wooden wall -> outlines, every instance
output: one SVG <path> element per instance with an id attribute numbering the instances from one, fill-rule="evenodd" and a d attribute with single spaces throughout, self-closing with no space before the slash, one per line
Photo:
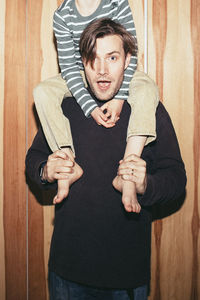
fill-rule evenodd
<path id="1" fill-rule="evenodd" d="M 24 157 L 37 129 L 37 118 L 34 111 L 32 93 L 33 88 L 39 81 L 57 73 L 58 69 L 52 30 L 52 14 L 61 1 L 51 0 L 0 0 L 0 134 L 0 207 L 0 299 L 15 300 L 35 299 L 40 300 L 48 299 L 47 282 L 47 265 L 53 218 L 53 207 L 48 205 L 49 197 L 42 195 L 35 197 L 35 190 L 31 191 L 27 188 L 24 170 Z M 145 58 L 147 59 L 146 67 L 150 76 L 155 79 L 160 89 L 161 99 L 167 108 L 172 118 L 180 144 L 182 154 L 186 167 L 188 179 L 186 200 L 178 211 L 162 219 L 154 222 L 152 236 L 152 276 L 150 300 L 196 300 L 200 299 L 200 246 L 199 231 L 200 227 L 199 210 L 199 191 L 200 183 L 199 172 L 200 150 L 200 81 L 200 5 L 198 0 L 142 0 L 129 0 L 133 11 L 138 37 L 140 51 L 139 60 L 139 68 L 143 69 Z M 147 21 L 148 40 L 144 40 L 145 32 L 144 25 Z M 158 208 L 157 212 L 164 216 L 166 210 Z M 147 20 L 144 13 L 148 5 Z M 146 53 L 145 43 L 148 47 Z"/>

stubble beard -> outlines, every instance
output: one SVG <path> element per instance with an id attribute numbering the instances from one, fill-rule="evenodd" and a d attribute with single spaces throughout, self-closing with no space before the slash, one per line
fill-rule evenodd
<path id="1" fill-rule="evenodd" d="M 114 99 L 115 96 L 118 92 L 122 83 L 122 80 L 120 84 L 121 85 L 114 87 L 116 88 L 111 89 L 108 93 L 104 92 L 98 91 L 98 87 L 97 89 L 95 89 L 95 85 L 91 84 L 89 84 L 89 86 L 92 92 L 96 98 L 97 99 L 101 101 L 108 101 Z M 96 82 L 99 80 L 95 81 Z M 112 79 L 111 82 L 112 84 Z"/>

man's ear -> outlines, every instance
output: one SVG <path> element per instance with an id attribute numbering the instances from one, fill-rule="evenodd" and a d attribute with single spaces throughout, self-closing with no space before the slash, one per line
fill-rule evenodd
<path id="1" fill-rule="evenodd" d="M 131 56 L 130 52 L 129 54 L 128 52 L 125 59 L 125 68 L 124 68 L 125 70 L 128 66 L 130 62 Z"/>

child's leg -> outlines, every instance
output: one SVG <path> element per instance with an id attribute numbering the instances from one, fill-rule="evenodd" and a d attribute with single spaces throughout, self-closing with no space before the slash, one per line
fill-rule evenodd
<path id="1" fill-rule="evenodd" d="M 67 97 L 72 96 L 70 92 L 67 87 L 66 83 L 59 73 L 59 75 L 46 80 L 40 83 L 34 90 L 34 98 L 36 107 L 40 120 L 45 136 L 50 147 L 53 152 L 61 148 L 68 156 L 72 160 L 74 160 L 74 156 L 70 148 L 64 148 L 67 146 L 74 150 L 73 145 L 69 121 L 64 115 L 61 108 L 61 104 L 65 95 Z M 69 180 L 58 180 L 58 189 L 57 196 L 55 196 L 54 201 L 55 203 L 63 200 L 68 194 L 70 185 L 75 181 L 81 177 L 82 173 L 82 169 L 75 162 L 74 173 L 69 175 Z"/>
<path id="2" fill-rule="evenodd" d="M 35 88 L 33 93 L 34 97 L 35 104 L 40 121 L 47 141 L 50 147 L 53 152 L 60 149 L 64 146 L 70 146 L 73 150 L 73 145 L 70 127 L 69 121 L 64 115 L 61 108 L 61 104 L 65 95 L 67 96 L 71 96 L 71 94 L 67 88 L 66 82 L 62 78 L 60 74 L 42 82 Z"/>
<path id="3" fill-rule="evenodd" d="M 124 181 L 122 177 L 116 176 L 113 181 L 113 183 L 114 187 L 122 192 L 122 201 L 126 210 L 126 211 L 139 213 L 141 209 L 141 207 L 137 200 L 137 197 L 135 183 L 131 181 L 125 180 Z M 141 155 L 143 149 L 146 142 L 147 138 L 146 136 L 132 136 L 128 138 L 127 144 L 125 152 L 124 157 L 125 158 L 131 154 L 135 154 L 139 156 Z"/>
<path id="4" fill-rule="evenodd" d="M 136 71 L 131 82 L 129 90 L 129 96 L 128 101 L 131 106 L 131 115 L 129 123 L 128 132 L 128 136 L 127 145 L 124 157 L 126 157 L 132 153 L 140 156 L 142 152 L 145 145 L 146 144 L 152 141 L 156 138 L 155 123 L 155 113 L 157 105 L 159 101 L 158 90 L 154 82 L 144 73 Z M 117 176 L 114 180 L 113 184 L 115 188 L 119 189 L 119 185 L 122 192 L 122 202 L 124 203 L 125 209 L 129 212 L 139 212 L 141 208 L 137 200 L 135 185 L 133 182 L 123 180 Z"/>
<path id="5" fill-rule="evenodd" d="M 156 122 L 155 115 L 157 106 L 159 102 L 159 93 L 158 88 L 153 80 L 146 74 L 140 71 L 136 71 L 133 76 L 133 78 L 130 84 L 128 101 L 131 107 L 131 115 L 128 128 L 127 137 L 138 135 L 143 136 L 147 136 L 146 145 L 156 139 Z"/>
<path id="6" fill-rule="evenodd" d="M 139 213 L 141 209 L 141 207 L 137 200 L 137 196 L 135 184 L 134 182 L 123 180 L 122 183 L 122 200 L 129 209 L 129 211 L 133 211 L 134 212 Z M 130 155 L 131 154 L 135 154 L 139 156 L 140 157 L 147 139 L 146 136 L 132 136 L 128 138 L 124 157 L 126 157 Z"/>
<path id="7" fill-rule="evenodd" d="M 69 192 L 69 190 L 70 186 L 82 176 L 83 172 L 82 168 L 75 162 L 73 156 L 72 152 L 70 148 L 63 148 L 62 151 L 66 153 L 70 159 L 74 161 L 73 173 L 72 174 L 68 174 L 68 179 L 66 180 L 58 180 L 58 186 L 57 195 L 54 197 L 53 202 L 54 204 L 59 203 L 65 198 L 66 198 Z"/>

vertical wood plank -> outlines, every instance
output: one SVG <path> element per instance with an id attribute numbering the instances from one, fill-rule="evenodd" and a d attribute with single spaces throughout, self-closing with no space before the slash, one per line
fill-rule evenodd
<path id="1" fill-rule="evenodd" d="M 192 225 L 191 223 L 192 231 L 192 245 L 193 249 L 192 266 L 192 276 L 191 299 L 200 299 L 200 288 L 198 279 L 199 277 L 200 255 L 200 249 L 199 245 L 200 241 L 200 224 L 199 201 L 199 186 L 200 178 L 199 174 L 200 152 L 200 96 L 200 17 L 200 6 L 199 1 L 195 1 L 190 1 L 191 5 L 191 13 L 190 17 L 191 21 L 191 37 L 193 54 L 194 76 L 194 125 L 193 142 L 194 164 L 194 202 L 192 220 Z"/>
<path id="2" fill-rule="evenodd" d="M 28 264 L 28 298 L 31 300 L 39 299 L 38 300 L 46 299 L 46 276 L 45 271 L 43 249 L 44 249 L 43 210 L 42 205 L 37 201 L 41 200 L 35 197 L 35 187 L 33 187 L 32 194 L 29 190 L 28 199 Z M 42 56 L 40 35 L 41 29 L 41 21 L 43 0 L 33 1 L 29 0 L 28 3 L 27 17 L 28 27 L 27 36 L 28 52 L 27 56 L 28 70 L 28 107 L 27 116 L 28 120 L 27 137 L 28 141 L 27 142 L 29 147 L 37 131 L 35 109 L 33 105 L 33 88 L 41 81 L 41 69 L 43 57 Z"/>
<path id="3" fill-rule="evenodd" d="M 33 89 L 39 82 L 57 74 L 58 73 L 57 54 L 54 42 L 53 31 L 52 27 L 53 13 L 57 6 L 57 1 L 53 0 L 50 2 L 46 0 L 33 2 L 29 0 L 28 19 L 28 43 L 29 47 L 28 60 L 29 72 L 28 93 L 29 97 L 28 122 L 28 144 L 30 145 L 36 132 L 36 125 L 37 115 L 35 111 L 32 94 Z M 29 192 L 29 277 L 29 299 L 48 299 L 48 288 L 47 284 L 48 270 L 48 262 L 50 242 L 53 228 L 54 208 L 53 206 L 45 205 L 52 201 L 52 195 L 33 191 L 34 195 Z"/>
<path id="4" fill-rule="evenodd" d="M 141 72 L 144 68 L 144 0 L 143 1 L 137 0 L 129 0 L 129 3 L 132 11 L 134 23 L 135 23 L 137 37 L 138 45 L 138 50 L 139 48 L 138 55 L 138 70 L 141 70 Z"/>
<path id="5" fill-rule="evenodd" d="M 199 185 L 194 176 L 193 144 L 200 143 L 193 140 L 194 124 L 194 112 L 195 108 L 193 104 L 193 82 L 194 78 L 193 73 L 193 57 L 191 45 L 190 26 L 190 1 L 160 1 L 160 5 L 158 9 L 159 1 L 149 0 L 149 70 L 150 76 L 156 80 L 160 88 L 164 103 L 171 116 L 178 137 L 183 159 L 185 163 L 188 177 L 187 196 L 183 205 L 179 211 L 162 220 L 162 230 L 157 231 L 156 223 L 154 226 L 154 232 L 152 238 L 152 273 L 151 294 L 150 299 L 185 299 L 183 300 L 191 299 L 191 291 L 192 281 L 195 275 L 192 276 L 192 257 L 197 265 L 199 258 L 193 253 L 192 242 L 192 212 L 194 208 L 194 182 Z M 198 219 L 197 214 L 194 216 L 193 237 L 195 236 L 195 249 L 197 250 Z M 155 21 L 161 14 L 160 22 Z M 159 254 L 159 267 L 158 264 L 158 252 Z M 160 281 L 157 282 L 158 275 Z"/>
<path id="6" fill-rule="evenodd" d="M 167 16 L 167 0 L 160 1 L 152 1 L 152 18 L 154 38 L 156 47 L 156 81 L 159 87 L 161 100 L 163 97 L 163 72 L 164 54 L 166 43 Z M 155 275 L 155 280 L 156 284 L 154 288 L 154 299 L 160 299 L 161 297 L 160 275 L 161 269 L 161 243 L 163 228 L 162 220 L 157 220 L 159 221 L 155 221 L 153 231 L 154 229 L 155 243 L 156 262 Z"/>
<path id="7" fill-rule="evenodd" d="M 41 300 L 48 299 L 47 282 L 47 267 L 54 212 L 52 206 L 47 205 L 52 196 L 37 194 L 35 188 L 28 195 L 28 202 L 26 202 L 26 189 L 24 173 L 24 161 L 26 145 L 29 147 L 37 130 L 37 117 L 34 110 L 32 93 L 33 89 L 40 80 L 52 76 L 58 72 L 56 53 L 53 39 L 52 22 L 53 13 L 57 6 L 61 4 L 62 0 L 14 0 L 10 1 L 0 0 L 1 9 L 0 14 L 0 60 L 0 174 L 3 179 L 0 184 L 0 299 L 27 299 L 27 287 L 26 258 L 28 254 L 28 299 Z M 148 65 L 149 75 L 156 80 L 160 88 L 161 97 L 172 118 L 179 141 L 188 176 L 187 197 L 183 206 L 177 213 L 153 224 L 152 243 L 152 275 L 150 300 L 167 300 L 172 299 L 193 300 L 200 299 L 200 270 L 199 266 L 200 256 L 200 247 L 199 230 L 200 224 L 199 197 L 200 178 L 199 173 L 200 147 L 199 143 L 200 137 L 200 85 L 199 65 L 200 61 L 200 23 L 199 19 L 200 11 L 199 0 L 157 0 L 148 0 L 148 7 L 149 48 L 148 57 Z M 139 47 L 139 69 L 143 71 L 144 55 L 144 0 L 129 0 L 133 14 L 136 27 Z M 26 220 L 28 216 L 28 250 L 26 246 Z"/>
<path id="8" fill-rule="evenodd" d="M 57 1 L 53 0 L 50 2 L 47 0 L 43 0 L 43 4 L 41 22 L 41 29 L 40 33 L 41 41 L 41 45 L 43 60 L 41 72 L 41 79 L 44 80 L 50 77 L 57 75 L 59 71 L 58 65 L 57 54 L 56 42 L 54 37 L 53 28 L 53 16 L 54 12 L 58 6 L 57 5 Z"/>
<path id="9" fill-rule="evenodd" d="M 4 219 L 5 241 L 5 258 L 6 280 L 6 299 L 26 299 L 26 189 L 24 171 L 25 143 L 25 69 L 26 60 L 25 53 L 26 46 L 25 42 L 26 30 L 26 0 L 14 0 L 12 1 L 6 1 L 5 28 L 5 81 L 4 88 L 5 92 L 4 105 L 4 186 Z"/>
<path id="10" fill-rule="evenodd" d="M 42 18 L 41 29 L 41 44 L 43 56 L 44 57 L 41 72 L 41 77 L 43 80 L 50 77 L 58 74 L 59 70 L 58 66 L 57 53 L 56 44 L 53 31 L 53 14 L 56 9 L 60 4 L 55 0 L 50 2 L 47 0 L 43 0 Z M 54 205 L 46 205 L 43 210 L 44 218 L 44 252 L 45 268 L 46 278 L 48 273 L 48 262 L 50 246 L 51 238 L 53 230 L 54 214 Z M 46 200 L 48 203 L 52 203 L 53 195 L 50 193 L 45 195 Z M 48 287 L 46 285 L 47 289 L 48 291 Z"/>
<path id="11" fill-rule="evenodd" d="M 155 41 L 156 49 L 155 47 L 156 61 L 156 81 L 159 87 L 160 91 L 160 95 L 161 101 L 163 98 L 163 86 L 164 64 L 164 57 L 166 45 L 167 25 L 167 0 L 159 0 L 157 1 L 152 1 L 152 18 L 153 32 L 153 36 Z"/>
<path id="12" fill-rule="evenodd" d="M 0 295 L 0 299 L 4 300 L 5 298 L 5 253 L 4 236 L 3 215 L 3 161 L 3 124 L 4 116 L 3 112 L 4 104 L 4 66 L 5 62 L 4 57 L 5 53 L 4 52 L 5 40 L 4 42 L 5 32 L 5 0 L 1 0 L 0 3 L 1 8 L 0 13 L 0 59 L 1 63 L 0 82 L 0 178 L 2 179 L 0 182 L 0 242 Z"/>

